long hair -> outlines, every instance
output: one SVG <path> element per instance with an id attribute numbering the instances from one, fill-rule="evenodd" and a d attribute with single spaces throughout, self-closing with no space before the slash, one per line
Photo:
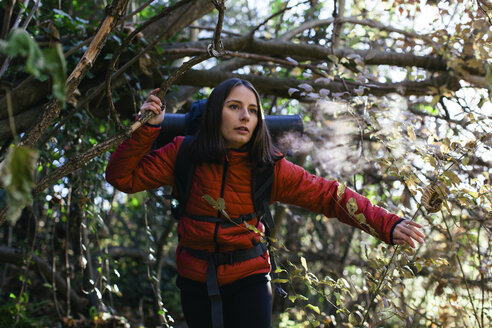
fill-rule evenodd
<path id="1" fill-rule="evenodd" d="M 254 167 L 263 167 L 272 165 L 283 156 L 274 144 L 265 123 L 259 94 L 250 82 L 236 78 L 232 78 L 222 82 L 214 88 L 207 101 L 205 110 L 202 118 L 201 125 L 190 147 L 190 156 L 192 160 L 197 163 L 209 162 L 210 163 L 221 163 L 224 159 L 226 149 L 225 144 L 225 140 L 221 133 L 222 116 L 222 112 L 225 100 L 229 95 L 232 89 L 237 86 L 244 86 L 251 90 L 255 95 L 258 108 L 258 122 L 250 140 L 246 145 L 250 161 L 251 161 Z"/>

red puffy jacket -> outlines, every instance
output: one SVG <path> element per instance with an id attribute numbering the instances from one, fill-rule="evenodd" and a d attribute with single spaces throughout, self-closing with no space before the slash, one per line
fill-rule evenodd
<path id="1" fill-rule="evenodd" d="M 201 282 L 206 282 L 207 261 L 192 256 L 186 249 L 189 248 L 211 252 L 226 252 L 251 248 L 253 243 L 260 241 L 260 236 L 245 227 L 245 225 L 223 228 L 218 224 L 191 219 L 186 213 L 190 213 L 196 216 L 208 216 L 217 217 L 217 211 L 201 197 L 207 194 L 216 199 L 220 197 L 222 189 L 226 206 L 225 211 L 232 218 L 255 212 L 251 196 L 251 165 L 246 152 L 232 151 L 227 153 L 223 164 L 207 164 L 197 165 L 190 194 L 183 217 L 179 220 L 178 227 L 179 242 L 176 255 L 178 273 L 183 277 Z M 321 213 L 328 217 L 334 217 L 347 224 L 370 231 L 386 243 L 390 243 L 394 225 L 402 219 L 379 207 L 372 205 L 369 200 L 348 188 L 338 197 L 337 192 L 339 184 L 311 174 L 283 158 L 276 163 L 271 202 L 278 201 L 283 203 L 296 205 L 312 211 Z M 160 149 L 149 151 L 161 128 L 143 126 L 119 146 L 112 155 L 106 170 L 106 180 L 116 188 L 127 193 L 133 193 L 166 185 L 174 185 L 173 169 L 178 150 L 184 137 L 177 137 L 170 143 Z M 224 285 L 253 274 L 268 273 L 270 269 L 267 252 L 262 256 L 236 263 L 220 265 L 217 269 L 218 285 Z M 347 203 L 351 197 L 355 199 L 358 209 L 354 216 L 349 214 Z M 247 223 L 257 226 L 259 231 L 264 231 L 264 225 L 255 218 Z"/>

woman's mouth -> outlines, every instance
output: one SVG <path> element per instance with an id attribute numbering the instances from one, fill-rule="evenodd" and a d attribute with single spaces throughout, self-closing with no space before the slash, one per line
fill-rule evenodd
<path id="1" fill-rule="evenodd" d="M 245 133 L 243 134 L 249 133 L 249 129 L 246 127 L 239 127 L 234 129 L 236 130 L 236 131 L 240 133 Z"/>

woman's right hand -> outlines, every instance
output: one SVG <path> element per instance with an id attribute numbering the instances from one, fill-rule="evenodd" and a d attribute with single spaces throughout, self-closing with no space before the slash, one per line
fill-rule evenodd
<path id="1" fill-rule="evenodd" d="M 150 119 L 147 123 L 154 125 L 160 125 L 162 122 L 164 118 L 165 112 L 162 108 L 162 103 L 160 99 L 156 96 L 155 95 L 160 89 L 158 88 L 151 91 L 148 98 L 146 100 L 142 105 L 140 109 L 140 113 L 143 114 L 147 111 L 151 111 L 156 114 L 155 116 Z"/>

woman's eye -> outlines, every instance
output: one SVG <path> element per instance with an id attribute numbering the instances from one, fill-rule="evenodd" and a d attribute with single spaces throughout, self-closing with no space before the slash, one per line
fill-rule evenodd
<path id="1" fill-rule="evenodd" d="M 254 108 L 249 108 L 249 112 L 252 114 L 256 114 L 257 112 L 258 111 Z"/>
<path id="2" fill-rule="evenodd" d="M 229 107 L 229 108 L 234 109 L 238 109 L 239 107 L 239 106 L 235 104 L 231 104 Z"/>

